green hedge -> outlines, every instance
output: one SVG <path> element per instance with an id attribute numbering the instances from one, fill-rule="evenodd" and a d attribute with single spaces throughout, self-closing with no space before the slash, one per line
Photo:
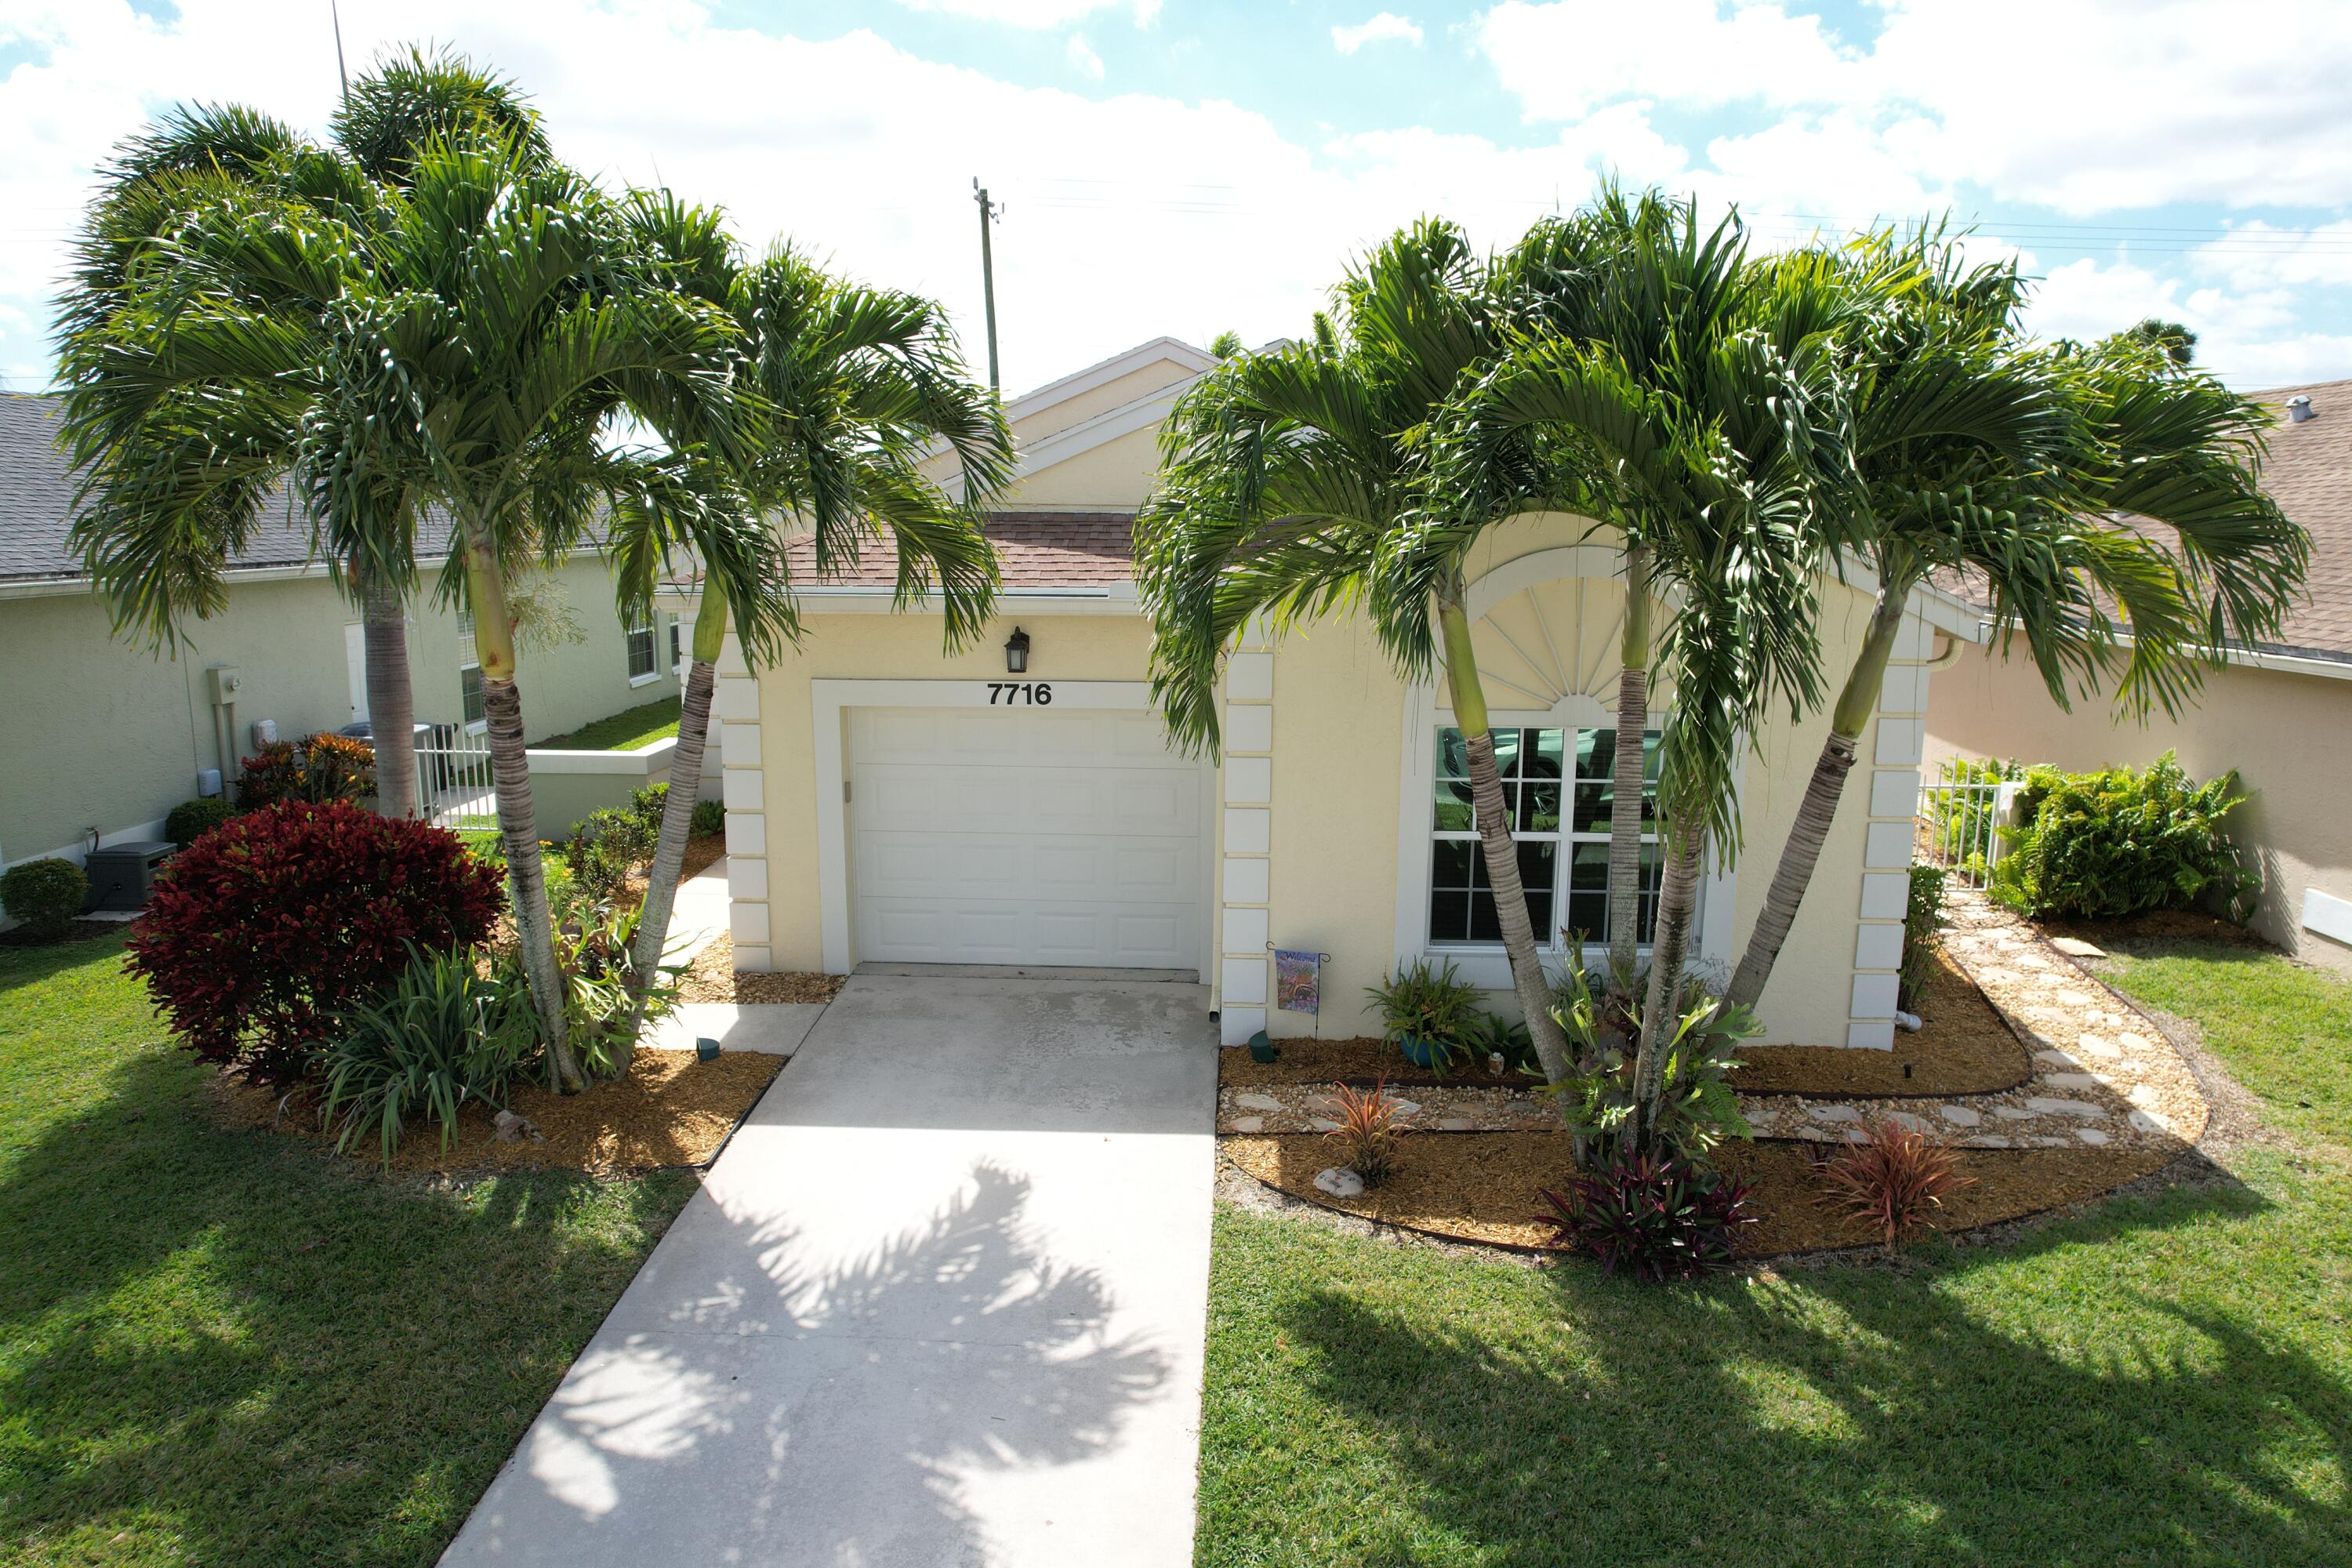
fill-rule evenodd
<path id="1" fill-rule="evenodd" d="M 2147 910 L 2209 905 L 2240 920 L 2259 882 L 2226 834 L 2224 822 L 2243 800 L 2234 770 L 2201 784 L 2192 782 L 2168 751 L 2142 773 L 2126 766 L 2074 774 L 2042 765 L 2028 769 L 2019 802 L 2024 826 L 2008 831 L 2009 850 L 1994 869 L 1992 890 L 2001 901 L 2032 917 L 2055 915 L 2114 919 Z"/>

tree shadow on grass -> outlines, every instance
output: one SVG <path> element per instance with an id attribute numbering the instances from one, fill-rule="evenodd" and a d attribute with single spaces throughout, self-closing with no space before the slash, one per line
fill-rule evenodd
<path id="1" fill-rule="evenodd" d="M 169 1047 L 125 1042 L 99 1094 L 7 1152 L 0 1192 L 0 1559 L 30 1563 L 156 1559 L 252 1565 L 427 1562 L 451 1533 L 693 1184 L 682 1175 L 607 1186 L 560 1172 L 510 1176 L 467 1190 L 368 1180 L 269 1133 L 222 1129 L 197 1102 L 202 1076 Z M 60 1057 L 89 1042 L 58 1040 Z"/>
<path id="2" fill-rule="evenodd" d="M 2344 1478 L 2352 1474 L 2352 1395 L 2340 1371 L 2244 1321 L 2153 1297 L 2134 1287 L 2037 1273 L 1998 1298 L 1969 1291 L 1967 1276 L 2000 1258 L 1945 1253 L 1902 1270 L 1849 1268 L 1659 1290 L 1570 1265 L 1541 1281 L 1563 1321 L 1425 1322 L 1378 1308 L 1360 1291 L 1317 1289 L 1290 1304 L 1286 1329 L 1307 1351 L 1315 1393 L 1380 1445 L 1411 1501 L 1386 1542 L 1351 1560 L 1399 1563 L 2337 1563 L 2352 1559 Z M 2136 1218 L 2158 1226 L 2246 1214 L 2242 1191 L 2171 1194 Z M 2007 1258 L 2029 1258 L 2087 1238 L 2071 1226 L 2030 1237 Z"/>

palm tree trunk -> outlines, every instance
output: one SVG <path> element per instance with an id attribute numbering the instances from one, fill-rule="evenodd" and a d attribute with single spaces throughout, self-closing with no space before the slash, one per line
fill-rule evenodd
<path id="1" fill-rule="evenodd" d="M 577 1092 L 585 1083 L 568 1040 L 565 986 L 553 952 L 552 929 L 529 774 L 512 632 L 502 569 L 488 540 L 467 529 L 466 572 L 483 688 L 494 786 L 519 943 L 543 1036 L 562 1091 Z"/>
<path id="2" fill-rule="evenodd" d="M 414 696 L 405 633 L 405 605 L 398 586 L 371 576 L 363 584 L 363 632 L 366 690 L 377 786 L 377 810 L 381 815 L 404 817 L 417 814 L 419 803 L 417 764 L 414 741 Z"/>
<path id="3" fill-rule="evenodd" d="M 644 1022 L 646 995 L 665 950 L 703 769 L 716 664 L 726 628 L 728 610 L 724 597 L 706 580 L 695 625 L 690 668 L 682 700 L 679 728 L 656 851 L 650 868 L 634 952 L 633 982 L 636 994 L 630 1024 L 615 1057 L 625 1073 Z"/>
<path id="4" fill-rule="evenodd" d="M 1621 643 L 1622 669 L 1616 720 L 1608 885 L 1610 984 L 1630 984 L 1636 960 L 1644 763 L 1643 741 L 1647 722 L 1647 668 L 1649 658 L 1649 564 L 1646 548 L 1630 543 L 1625 551 L 1625 605 Z"/>
<path id="5" fill-rule="evenodd" d="M 1874 710 L 1908 595 L 1908 582 L 1884 581 L 1863 645 L 1833 710 L 1831 731 L 1822 746 L 1749 942 L 1727 993 L 1727 1001 L 1753 1007 L 1761 995 L 1817 866 L 1847 778 L 1857 762 L 1859 739 Z"/>
<path id="6" fill-rule="evenodd" d="M 1497 765 L 1483 688 L 1477 676 L 1469 625 L 1457 582 L 1438 594 L 1437 603 L 1445 649 L 1445 665 L 1456 722 L 1465 738 L 1474 810 L 1493 891 L 1503 942 L 1517 996 L 1539 1061 L 1549 1082 L 1560 1083 L 1570 1071 L 1565 1035 L 1549 1012 L 1550 988 L 1539 962 Z"/>
<path id="7" fill-rule="evenodd" d="M 1672 832 L 1672 847 L 1662 878 L 1661 896 L 1634 1070 L 1634 1106 L 1630 1131 L 1632 1146 L 1645 1150 L 1656 1126 L 1655 1108 L 1662 1088 L 1665 1059 L 1677 1031 L 1681 983 L 1695 911 L 1706 835 L 1702 829 Z"/>

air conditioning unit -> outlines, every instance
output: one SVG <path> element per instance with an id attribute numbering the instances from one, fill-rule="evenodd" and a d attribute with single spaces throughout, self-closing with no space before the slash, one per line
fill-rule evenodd
<path id="1" fill-rule="evenodd" d="M 135 910 L 145 907 L 157 871 L 175 852 L 175 845 L 163 841 L 126 841 L 89 852 L 84 868 L 89 883 L 90 909 L 103 910 Z"/>

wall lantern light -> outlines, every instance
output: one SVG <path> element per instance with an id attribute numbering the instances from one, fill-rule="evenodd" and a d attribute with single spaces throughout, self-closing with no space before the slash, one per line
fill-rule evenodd
<path id="1" fill-rule="evenodd" d="M 1030 636 L 1016 626 L 1004 646 L 1007 669 L 1011 674 L 1023 674 L 1027 668 L 1031 640 Z"/>

